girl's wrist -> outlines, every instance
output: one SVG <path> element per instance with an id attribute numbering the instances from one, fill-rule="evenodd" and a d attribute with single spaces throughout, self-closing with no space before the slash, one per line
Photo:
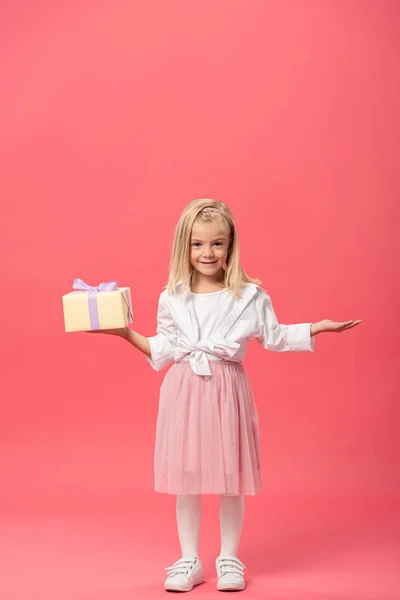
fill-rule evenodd
<path id="1" fill-rule="evenodd" d="M 123 338 L 127 340 L 129 340 L 129 328 L 127 327 L 125 327 L 121 329 L 118 335 Z"/>
<path id="2" fill-rule="evenodd" d="M 313 336 L 314 336 L 322 332 L 323 331 L 322 322 L 315 322 L 317 323 L 312 323 L 310 329 L 310 335 Z"/>

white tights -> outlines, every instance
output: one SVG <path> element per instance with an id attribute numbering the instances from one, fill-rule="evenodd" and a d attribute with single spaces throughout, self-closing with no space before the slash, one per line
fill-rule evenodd
<path id="1" fill-rule="evenodd" d="M 182 553 L 182 557 L 193 556 L 198 556 L 198 550 L 201 516 L 201 495 L 178 495 L 176 503 L 176 514 L 179 539 Z M 244 499 L 243 495 L 235 496 L 220 495 L 220 510 L 221 556 L 231 555 L 237 556 L 243 522 L 244 512 Z"/>

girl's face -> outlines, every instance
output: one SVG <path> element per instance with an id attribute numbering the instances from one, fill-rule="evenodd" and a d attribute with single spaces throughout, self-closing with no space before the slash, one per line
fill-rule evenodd
<path id="1" fill-rule="evenodd" d="M 227 258 L 230 239 L 229 226 L 225 223 L 214 220 L 210 222 L 198 222 L 193 225 L 191 237 L 190 263 L 199 274 L 216 279 L 216 275 L 220 272 Z"/>

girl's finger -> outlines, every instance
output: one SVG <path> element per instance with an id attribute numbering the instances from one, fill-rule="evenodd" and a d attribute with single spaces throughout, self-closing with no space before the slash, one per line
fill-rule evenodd
<path id="1" fill-rule="evenodd" d="M 349 327 L 349 325 L 350 327 L 352 322 L 336 322 L 333 327 L 333 331 L 341 331 Z"/>
<path id="2" fill-rule="evenodd" d="M 342 331 L 350 329 L 356 326 L 359 323 L 352 322 L 351 323 L 343 326 L 338 329 L 338 331 Z"/>
<path id="3" fill-rule="evenodd" d="M 349 321 L 341 323 L 342 326 L 347 327 L 352 327 L 357 325 L 362 321 L 360 320 L 356 320 L 358 321 L 352 320 L 350 321 Z"/>
<path id="4" fill-rule="evenodd" d="M 340 332 L 350 327 L 351 326 L 348 322 L 347 324 L 337 322 L 339 323 L 335 323 L 331 330 L 332 331 L 336 332 Z"/>
<path id="5" fill-rule="evenodd" d="M 354 327 L 361 323 L 361 320 L 356 320 L 358 321 L 353 321 L 351 325 L 350 326 L 350 327 Z"/>
<path id="6" fill-rule="evenodd" d="M 344 326 L 353 325 L 357 325 L 362 322 L 361 321 L 360 319 L 358 320 L 350 320 L 342 323 L 340 324 Z"/>

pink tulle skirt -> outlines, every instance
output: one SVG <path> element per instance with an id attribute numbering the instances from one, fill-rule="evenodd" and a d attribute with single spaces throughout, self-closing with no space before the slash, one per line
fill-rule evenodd
<path id="1" fill-rule="evenodd" d="M 156 431 L 154 466 L 156 491 L 173 494 L 201 494 L 254 495 L 261 490 L 261 474 L 258 414 L 251 386 L 246 371 L 240 363 L 209 360 L 213 376 L 207 380 L 193 372 L 187 359 L 172 365 L 166 374 L 161 386 Z"/>

